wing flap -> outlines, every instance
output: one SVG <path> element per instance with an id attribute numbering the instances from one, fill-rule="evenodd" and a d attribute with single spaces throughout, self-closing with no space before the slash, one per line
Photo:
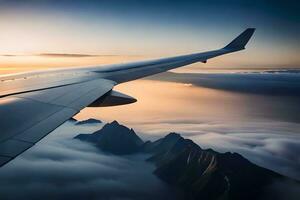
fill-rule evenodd
<path id="1" fill-rule="evenodd" d="M 0 142 L 0 166 L 8 162 L 32 146 L 64 122 L 76 114 L 83 108 L 90 104 L 100 97 L 104 95 L 112 89 L 115 83 L 111 81 L 103 79 L 89 81 L 72 85 L 63 86 L 56 88 L 47 89 L 40 91 L 32 92 L 0 98 L 0 119 L 1 123 Z M 53 97 L 50 101 L 42 95 L 49 96 L 50 93 Z"/>
<path id="2" fill-rule="evenodd" d="M 33 143 L 33 144 L 37 142 L 44 137 L 53 130 L 53 127 L 58 127 L 61 123 L 63 121 L 70 118 L 70 116 L 74 116 L 78 111 L 73 109 L 67 108 L 62 108 L 57 112 L 49 116 L 36 124 L 23 132 L 14 137 L 14 139 Z"/>
<path id="3" fill-rule="evenodd" d="M 13 137 L 19 133 L 23 132 L 36 124 L 43 119 L 45 119 L 62 109 L 62 107 L 54 105 L 44 103 L 21 98 L 11 97 L 0 99 L 0 116 L 1 126 L 0 143 L 8 139 Z"/>
<path id="4" fill-rule="evenodd" d="M 0 166 L 4 165 L 5 164 L 11 160 L 12 158 L 11 157 L 3 156 L 0 155 Z"/>
<path id="5" fill-rule="evenodd" d="M 21 152 L 29 148 L 34 144 L 32 143 L 23 141 L 19 141 L 14 139 L 10 139 L 3 142 L 1 143 L 0 150 L 0 155 L 3 156 L 7 157 L 12 158 L 16 156 Z"/>

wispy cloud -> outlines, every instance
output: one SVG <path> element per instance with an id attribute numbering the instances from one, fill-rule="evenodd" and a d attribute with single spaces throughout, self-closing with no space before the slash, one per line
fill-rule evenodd
<path id="1" fill-rule="evenodd" d="M 104 57 L 117 56 L 121 56 L 119 55 L 104 55 L 88 54 L 82 54 L 66 53 L 39 53 L 41 54 L 36 54 L 36 56 L 54 57 L 74 57 L 72 58 L 81 57 Z"/>
<path id="2" fill-rule="evenodd" d="M 2 54 L 4 55 L 0 55 L 0 56 L 7 57 L 13 57 L 18 56 L 20 55 L 10 54 Z"/>
<path id="3" fill-rule="evenodd" d="M 122 56 L 131 57 L 138 57 L 142 55 L 128 55 L 110 54 L 90 54 L 72 53 L 38 53 L 36 54 L 4 54 L 0 55 L 0 56 L 7 57 L 16 57 L 23 56 L 21 57 L 28 56 L 32 56 L 49 57 L 57 57 L 74 58 L 93 57 L 118 57 Z"/>

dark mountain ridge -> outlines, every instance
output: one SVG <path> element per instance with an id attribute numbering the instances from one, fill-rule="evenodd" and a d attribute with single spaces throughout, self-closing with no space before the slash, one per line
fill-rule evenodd
<path id="1" fill-rule="evenodd" d="M 114 122 L 107 124 L 103 126 L 103 128 L 97 131 L 92 134 L 81 134 L 76 136 L 75 138 L 78 139 L 92 143 L 102 150 L 103 151 L 118 155 L 123 155 L 135 153 L 139 151 L 144 142 L 139 138 L 133 130 L 121 125 L 116 121 L 112 121 Z"/>
<path id="2" fill-rule="evenodd" d="M 223 199 L 258 199 L 264 194 L 264 188 L 272 183 L 275 179 L 280 180 L 285 179 L 285 177 L 275 172 L 258 166 L 252 163 L 238 153 L 220 153 L 210 149 L 205 150 L 200 147 L 191 140 L 185 139 L 176 133 L 171 133 L 160 139 L 153 142 L 150 141 L 144 142 L 137 136 L 133 129 L 129 129 L 115 121 L 107 124 L 100 130 L 92 134 L 80 134 L 74 138 L 93 143 L 103 151 L 119 155 L 138 153 L 146 153 L 152 155 L 146 160 L 155 164 L 157 168 L 153 171 L 160 179 L 173 186 L 181 188 L 185 194 L 184 199 L 204 199 L 208 200 Z"/>
<path id="3" fill-rule="evenodd" d="M 90 118 L 90 119 L 85 120 L 81 121 L 76 121 L 75 119 L 75 122 L 77 122 L 76 125 L 93 124 L 97 124 L 100 123 L 98 124 L 102 123 L 102 121 L 95 119 Z"/>

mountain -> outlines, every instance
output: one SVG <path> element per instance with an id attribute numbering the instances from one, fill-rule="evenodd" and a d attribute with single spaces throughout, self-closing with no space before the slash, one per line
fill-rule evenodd
<path id="1" fill-rule="evenodd" d="M 76 136 L 75 138 L 80 140 L 89 142 L 94 144 L 98 147 L 103 151 L 118 155 L 123 155 L 135 153 L 139 151 L 143 143 L 143 142 L 136 134 L 133 130 L 121 125 L 116 121 L 114 121 L 111 123 L 106 124 L 103 128 L 91 134 L 81 134 Z"/>
<path id="2" fill-rule="evenodd" d="M 184 199 L 193 200 L 197 199 L 216 200 L 228 199 L 233 200 L 244 199 L 242 200 L 258 199 L 264 195 L 265 188 L 271 184 L 275 180 L 287 180 L 287 178 L 270 170 L 260 167 L 252 163 L 238 153 L 220 153 L 210 149 L 203 149 L 191 140 L 182 137 L 176 133 L 171 133 L 162 138 L 152 142 L 151 141 L 143 142 L 136 134 L 133 130 L 121 125 L 118 122 L 114 121 L 105 125 L 102 129 L 97 131 L 92 134 L 80 134 L 74 138 L 93 143 L 102 150 L 113 154 L 122 155 L 136 153 L 145 153 L 151 156 L 146 160 L 155 164 L 156 168 L 153 173 L 166 183 L 184 191 Z"/>
<path id="3" fill-rule="evenodd" d="M 79 122 L 74 118 L 70 118 L 68 121 L 75 123 Z"/>
<path id="4" fill-rule="evenodd" d="M 75 124 L 78 125 L 89 124 L 93 124 L 102 123 L 102 121 L 95 119 L 90 118 L 90 119 L 85 120 L 81 121 L 79 121 Z"/>
<path id="5" fill-rule="evenodd" d="M 185 199 L 204 199 L 208 200 L 221 199 L 258 199 L 258 197 L 263 195 L 264 188 L 268 185 L 272 183 L 274 179 L 282 179 L 282 176 L 270 170 L 258 166 L 252 163 L 237 153 L 219 153 L 212 150 L 204 150 L 192 141 L 184 138 L 177 134 L 172 133 L 161 139 L 152 143 L 148 143 L 146 150 L 151 149 L 154 155 L 147 160 L 153 162 L 157 165 L 157 169 L 153 172 L 164 181 L 172 185 L 182 188 L 186 194 Z"/>

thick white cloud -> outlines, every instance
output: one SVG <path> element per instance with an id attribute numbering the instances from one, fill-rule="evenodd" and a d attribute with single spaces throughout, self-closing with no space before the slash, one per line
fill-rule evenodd
<path id="1" fill-rule="evenodd" d="M 170 189 L 161 181 L 156 177 L 152 173 L 154 166 L 144 161 L 145 155 L 138 155 L 125 157 L 121 157 L 104 154 L 92 145 L 78 140 L 72 139 L 72 137 L 79 133 L 86 133 L 98 129 L 102 126 L 74 126 L 72 122 L 68 122 L 53 132 L 48 137 L 4 167 L 0 171 L 0 193 L 1 199 L 65 199 L 163 199 L 167 196 L 172 196 Z"/>

